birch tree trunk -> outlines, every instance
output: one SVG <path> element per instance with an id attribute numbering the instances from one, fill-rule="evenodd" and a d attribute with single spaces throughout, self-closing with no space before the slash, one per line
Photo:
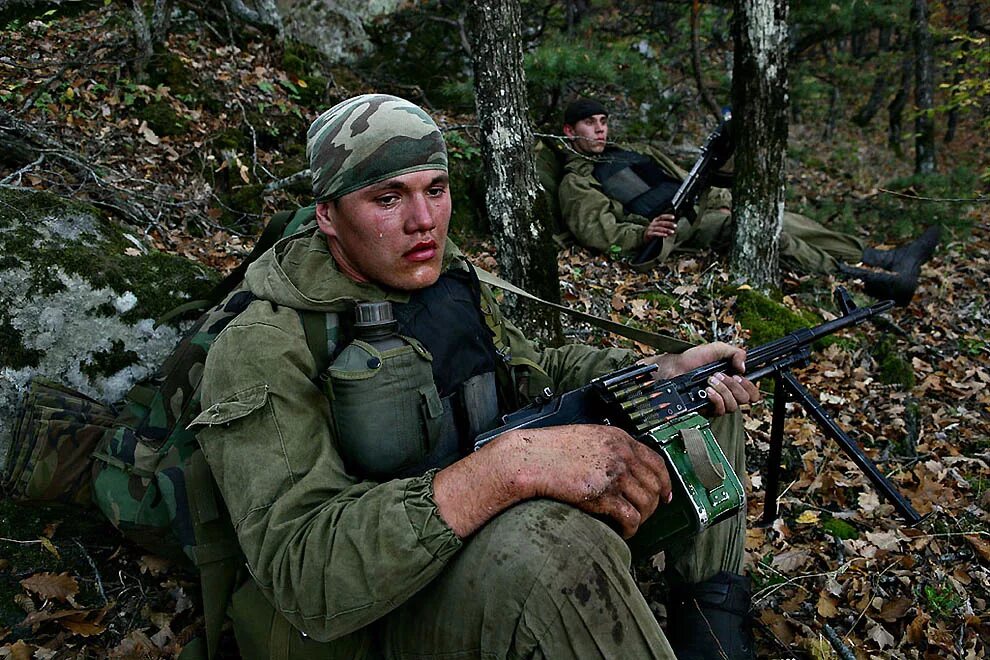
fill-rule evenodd
<path id="1" fill-rule="evenodd" d="M 915 173 L 920 174 L 935 172 L 935 138 L 933 114 L 934 110 L 934 65 L 932 37 L 928 22 L 928 12 L 926 0 L 913 0 L 911 10 L 911 24 L 912 42 L 915 60 L 915 102 L 917 115 L 915 121 Z"/>
<path id="2" fill-rule="evenodd" d="M 551 239 L 550 216 L 539 190 L 533 155 L 533 140 L 528 111 L 522 53 L 521 14 L 518 0 L 478 0 L 468 3 L 467 24 L 471 42 L 477 112 L 482 136 L 484 174 L 486 182 L 486 205 L 495 241 L 499 266 L 503 278 L 546 300 L 560 303 L 556 247 Z M 531 337 L 546 345 L 558 345 L 562 339 L 559 314 L 545 307 L 517 297 L 513 304 L 512 319 Z"/>
<path id="3" fill-rule="evenodd" d="M 733 207 L 736 229 L 730 269 L 734 281 L 746 283 L 764 292 L 779 285 L 779 244 L 784 207 L 784 162 L 787 140 L 787 70 L 786 49 L 788 0 L 736 0 L 734 29 L 735 59 L 732 88 L 733 104 L 733 130 L 736 136 L 735 175 Z"/>

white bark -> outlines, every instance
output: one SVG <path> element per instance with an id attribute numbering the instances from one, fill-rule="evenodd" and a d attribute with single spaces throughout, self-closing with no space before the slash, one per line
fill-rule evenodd
<path id="1" fill-rule="evenodd" d="M 735 161 L 736 173 L 733 208 L 736 230 L 731 267 L 733 279 L 765 291 L 777 286 L 779 278 L 779 244 L 784 208 L 784 159 L 787 141 L 787 64 L 786 60 L 787 16 L 787 0 L 737 0 L 735 32 L 735 69 L 733 73 L 733 99 L 734 129 L 737 144 Z"/>

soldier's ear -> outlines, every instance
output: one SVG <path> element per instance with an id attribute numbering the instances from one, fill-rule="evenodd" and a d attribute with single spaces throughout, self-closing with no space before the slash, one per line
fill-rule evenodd
<path id="1" fill-rule="evenodd" d="M 575 133 L 573 127 L 568 124 L 563 124 L 563 133 L 568 137 L 574 137 Z"/>
<path id="2" fill-rule="evenodd" d="M 333 221 L 333 213 L 335 210 L 335 206 L 333 202 L 319 202 L 316 206 L 316 219 L 319 230 L 329 237 L 335 237 L 336 233 Z"/>

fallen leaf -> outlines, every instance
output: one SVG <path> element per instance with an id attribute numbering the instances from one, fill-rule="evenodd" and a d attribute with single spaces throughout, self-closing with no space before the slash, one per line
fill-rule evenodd
<path id="1" fill-rule="evenodd" d="M 913 599 L 903 597 L 899 597 L 883 604 L 880 609 L 879 618 L 889 622 L 894 622 L 906 615 L 914 605 Z"/>
<path id="2" fill-rule="evenodd" d="M 45 599 L 67 600 L 78 594 L 79 588 L 76 579 L 67 573 L 55 574 L 46 572 L 33 575 L 20 581 L 20 583 L 25 589 Z"/>
<path id="3" fill-rule="evenodd" d="M 795 521 L 802 524 L 813 524 L 819 522 L 819 512 L 809 509 L 801 513 Z"/>
<path id="4" fill-rule="evenodd" d="M 867 634 L 867 638 L 876 642 L 881 649 L 894 646 L 895 642 L 895 637 L 880 624 L 867 618 L 867 620 L 873 625 L 868 628 Z"/>
<path id="5" fill-rule="evenodd" d="M 770 628 L 775 636 L 782 642 L 789 645 L 794 639 L 794 632 L 791 626 L 785 618 L 779 614 L 771 610 L 764 610 L 760 612 L 759 618 L 762 623 Z"/>
<path id="6" fill-rule="evenodd" d="M 990 542 L 978 536 L 972 534 L 968 534 L 963 536 L 970 544 L 981 558 L 990 564 Z"/>
<path id="7" fill-rule="evenodd" d="M 40 537 L 39 540 L 44 548 L 57 558 L 55 559 L 60 559 L 60 555 L 58 551 L 50 539 L 45 537 Z"/>
<path id="8" fill-rule="evenodd" d="M 160 143 L 160 139 L 155 133 L 146 123 L 148 122 L 142 121 L 138 129 L 138 131 L 147 142 L 153 145 L 157 145 Z"/>
<path id="9" fill-rule="evenodd" d="M 826 593 L 821 591 L 817 605 L 817 610 L 820 615 L 825 618 L 833 618 L 838 612 L 837 601 Z"/>
<path id="10" fill-rule="evenodd" d="M 784 573 L 790 573 L 799 569 L 805 565 L 810 558 L 810 552 L 806 550 L 790 550 L 774 556 L 771 565 Z"/>
<path id="11" fill-rule="evenodd" d="M 79 621 L 67 619 L 59 621 L 61 625 L 73 633 L 84 637 L 88 637 L 101 634 L 105 631 L 105 627 L 100 625 L 84 621 Z"/>
<path id="12" fill-rule="evenodd" d="M 161 557 L 153 555 L 142 555 L 138 562 L 141 573 L 147 573 L 156 576 L 167 570 L 171 565 L 171 561 Z"/>
<path id="13" fill-rule="evenodd" d="M 27 644 L 23 640 L 19 640 L 10 646 L 8 650 L 10 660 L 31 660 L 33 653 L 33 648 Z"/>

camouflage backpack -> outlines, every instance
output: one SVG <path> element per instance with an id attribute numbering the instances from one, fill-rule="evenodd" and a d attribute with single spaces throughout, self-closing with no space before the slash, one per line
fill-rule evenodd
<path id="1" fill-rule="evenodd" d="M 255 297 L 240 287 L 246 267 L 282 236 L 293 234 L 315 217 L 313 206 L 275 214 L 249 257 L 215 287 L 206 301 L 195 301 L 170 312 L 172 316 L 206 308 L 154 376 L 130 389 L 119 413 L 79 393 L 42 378 L 33 379 L 21 407 L 2 480 L 3 489 L 15 500 L 59 500 L 84 505 L 94 504 L 123 534 L 156 554 L 193 563 L 201 577 L 209 654 L 215 650 L 227 603 L 242 562 L 236 538 L 202 453 L 188 424 L 199 412 L 199 386 L 207 353 L 215 338 Z M 316 359 L 328 362 L 327 317 L 301 314 L 308 341 Z"/>

